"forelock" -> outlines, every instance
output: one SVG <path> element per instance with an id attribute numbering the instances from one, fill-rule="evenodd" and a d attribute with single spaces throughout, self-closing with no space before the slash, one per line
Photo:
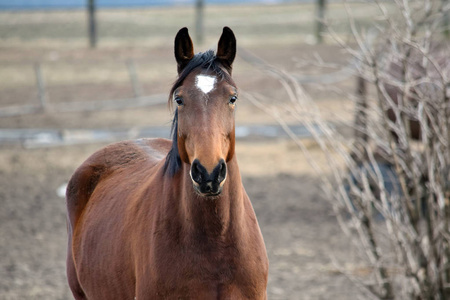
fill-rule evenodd
<path id="1" fill-rule="evenodd" d="M 201 53 L 196 54 L 190 61 L 179 75 L 178 79 L 176 80 L 171 89 L 170 94 L 169 101 L 171 101 L 171 98 L 176 89 L 181 86 L 188 75 L 194 70 L 199 68 L 205 71 L 212 71 L 217 76 L 217 80 L 220 81 L 224 79 L 231 79 L 229 74 L 223 69 L 215 54 L 213 50 L 208 50 L 208 51 Z"/>

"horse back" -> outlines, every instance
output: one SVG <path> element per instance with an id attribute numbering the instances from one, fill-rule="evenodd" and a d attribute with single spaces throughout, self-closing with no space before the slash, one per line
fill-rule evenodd
<path id="1" fill-rule="evenodd" d="M 138 167 L 144 167 L 148 170 L 160 163 L 166 156 L 171 146 L 171 141 L 164 139 L 140 139 L 133 141 L 125 141 L 109 145 L 90 156 L 75 172 L 69 182 L 67 187 L 66 194 L 67 208 L 70 228 L 74 229 L 79 218 L 94 191 L 99 183 L 111 176 L 120 172 L 128 172 Z"/>

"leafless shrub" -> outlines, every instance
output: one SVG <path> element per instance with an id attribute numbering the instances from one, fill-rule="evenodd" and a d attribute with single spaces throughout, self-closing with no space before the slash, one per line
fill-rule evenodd
<path id="1" fill-rule="evenodd" d="M 287 115 L 306 125 L 328 160 L 326 168 L 310 159 L 312 165 L 323 180 L 325 193 L 330 200 L 344 231 L 354 238 L 355 245 L 364 253 L 365 261 L 372 271 L 371 276 L 360 278 L 350 275 L 351 279 L 358 283 L 372 299 L 450 299 L 450 61 L 450 48 L 442 33 L 448 30 L 443 25 L 450 8 L 450 1 L 432 1 L 394 0 L 397 12 L 388 14 L 383 3 L 375 3 L 382 17 L 377 23 L 375 37 L 363 34 L 352 20 L 352 11 L 348 9 L 353 41 L 357 46 L 352 48 L 329 28 L 329 32 L 354 58 L 355 74 L 358 79 L 357 97 L 351 96 L 355 106 L 354 136 L 351 142 L 341 136 L 336 130 L 322 119 L 319 111 L 294 75 L 267 66 L 266 70 L 280 81 L 290 100 L 288 104 L 271 107 L 261 104 L 265 99 L 260 95 L 247 95 L 254 103 L 275 117 L 305 154 L 310 155 L 301 140 L 297 138 L 285 121 Z"/>

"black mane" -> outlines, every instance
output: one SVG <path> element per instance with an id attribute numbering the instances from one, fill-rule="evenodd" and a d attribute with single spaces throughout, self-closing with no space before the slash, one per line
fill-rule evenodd
<path id="1" fill-rule="evenodd" d="M 174 113 L 174 117 L 172 123 L 171 133 L 172 141 L 172 146 L 166 157 L 164 168 L 164 171 L 168 173 L 170 175 L 168 176 L 173 176 L 181 167 L 182 162 L 180 157 L 179 154 L 177 140 L 178 142 L 178 110 L 176 109 Z"/>
<path id="2" fill-rule="evenodd" d="M 194 56 L 180 73 L 178 78 L 172 86 L 169 97 L 169 104 L 171 107 L 173 94 L 177 88 L 181 86 L 186 77 L 194 70 L 198 68 L 205 70 L 211 70 L 218 76 L 218 80 L 230 79 L 230 75 L 224 71 L 221 64 L 212 50 L 209 50 L 203 53 L 199 53 Z M 178 142 L 178 110 L 175 108 L 174 117 L 172 123 L 171 133 L 172 141 L 172 146 L 166 158 L 164 169 L 170 176 L 175 175 L 181 167 L 182 162 L 179 154 L 177 140 Z"/>

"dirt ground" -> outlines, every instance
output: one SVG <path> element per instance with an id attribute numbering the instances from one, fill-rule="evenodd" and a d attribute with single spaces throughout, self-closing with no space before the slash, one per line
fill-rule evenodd
<path id="1" fill-rule="evenodd" d="M 286 139 L 238 140 L 237 151 L 245 186 L 252 200 L 264 237 L 270 261 L 270 271 L 268 291 L 269 299 L 354 299 L 357 290 L 337 269 L 332 262 L 333 256 L 352 270 L 353 251 L 334 218 L 330 204 L 320 195 L 320 182 L 310 169 L 306 160 L 292 141 Z M 17 146 L 3 146 L 0 152 L 0 250 L 1 264 L 0 299 L 70 299 L 70 294 L 66 283 L 65 268 L 66 234 L 64 199 L 57 197 L 57 188 L 67 182 L 75 168 L 94 151 L 100 148 L 103 144 L 92 144 L 51 148 L 27 149 Z M 114 126 L 127 126 L 133 124 L 168 125 L 170 118 L 167 108 L 163 105 L 139 110 L 116 111 L 84 114 L 57 115 L 47 114 L 16 117 L 0 120 L 3 127 L 19 127 L 25 125 L 41 128 L 102 127 L 113 121 Z M 255 123 L 274 123 L 269 117 L 247 103 L 241 106 L 237 115 L 238 124 Z M 238 84 L 250 87 L 254 84 L 243 76 L 238 79 Z M 311 151 L 320 161 L 320 153 L 312 147 Z"/>
<path id="2" fill-rule="evenodd" d="M 353 254 L 346 238 L 340 230 L 332 214 L 329 203 L 320 196 L 317 178 L 308 174 L 294 170 L 290 172 L 274 170 L 279 163 L 297 165 L 306 163 L 298 158 L 299 154 L 287 140 L 260 143 L 240 142 L 237 148 L 238 157 L 241 163 L 244 184 L 254 206 L 264 237 L 270 261 L 269 285 L 268 289 L 269 299 L 355 299 L 356 288 L 343 276 L 339 274 L 332 262 L 333 257 L 354 269 L 351 265 Z M 0 299 L 70 299 L 65 273 L 66 229 L 64 199 L 58 197 L 56 192 L 59 186 L 67 181 L 76 166 L 102 145 L 99 144 L 46 149 L 24 150 L 19 148 L 1 149 L 0 195 L 2 204 L 0 212 L 0 244 L 1 266 Z M 263 169 L 271 170 L 265 173 Z"/>
<path id="3" fill-rule="evenodd" d="M 265 241 L 270 261 L 268 299 L 357 299 L 359 294 L 357 287 L 338 271 L 334 261 L 340 262 L 347 272 L 356 274 L 363 271 L 358 264 L 356 251 L 337 224 L 330 205 L 321 193 L 319 176 L 312 171 L 306 159 L 291 140 L 282 138 L 269 139 L 240 139 L 237 143 L 237 154 L 245 187 L 253 203 Z M 57 195 L 57 189 L 68 181 L 75 168 L 104 143 L 30 149 L 17 145 L 0 145 L 0 299 L 71 299 L 65 273 L 66 236 L 65 200 Z M 50 112 L 39 114 L 0 118 L 0 128 L 125 128 L 135 126 L 169 126 L 171 115 L 166 105 L 158 105 L 141 109 L 60 114 Z M 67 50 L 58 52 L 58 61 L 52 64 L 84 62 L 89 68 L 89 62 L 100 60 L 108 63 L 118 58 L 123 59 L 132 58 L 141 61 L 140 68 L 147 66 L 161 68 L 161 77 L 143 82 L 145 93 L 167 93 L 174 78 L 175 64 L 172 57 L 172 50 L 170 45 L 147 52 L 138 48 L 116 50 L 102 49 L 94 51 L 84 50 Z M 319 46 L 298 45 L 248 48 L 253 52 L 270 63 L 292 71 L 298 57 L 311 57 L 318 52 L 325 58 L 342 63 L 345 59 L 336 45 Z M 131 87 L 119 79 L 114 83 L 78 84 L 69 85 L 58 82 L 49 85 L 50 102 L 86 99 L 130 97 Z M 260 93 L 275 101 L 283 102 L 285 96 L 278 82 L 239 57 L 235 63 L 235 79 L 241 90 L 247 93 Z M 1 49 L 0 60 L 20 64 L 31 57 L 45 61 L 55 53 L 47 49 L 21 49 L 9 47 Z M 272 118 L 241 97 L 237 117 L 237 125 L 254 124 L 276 124 Z M 345 99 L 333 98 L 326 92 L 316 91 L 312 95 L 319 106 L 342 116 L 351 116 L 351 107 Z M 2 106 L 18 103 L 33 94 L 33 90 L 22 89 L 13 86 L 1 88 Z M 314 158 L 323 163 L 320 152 L 313 142 L 306 142 Z M 342 87 L 352 89 L 352 82 L 344 82 Z M 51 61 L 47 67 L 47 74 L 51 77 L 52 67 Z"/>

